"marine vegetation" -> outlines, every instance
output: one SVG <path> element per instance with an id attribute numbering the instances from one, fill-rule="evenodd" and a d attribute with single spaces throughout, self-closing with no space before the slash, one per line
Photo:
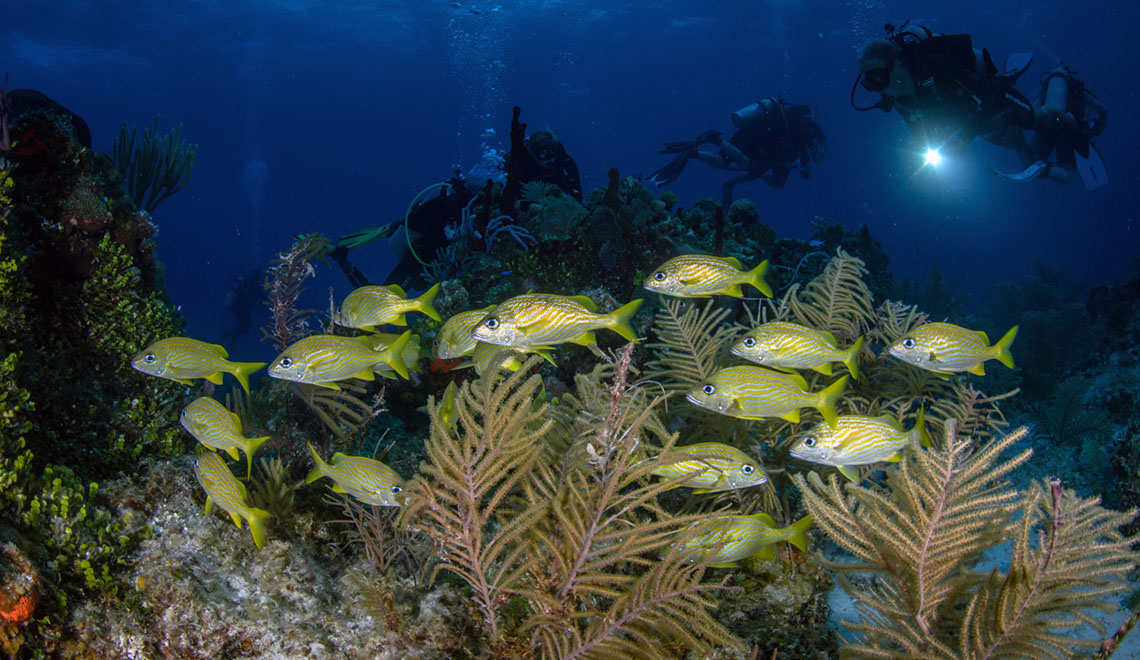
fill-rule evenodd
<path id="1" fill-rule="evenodd" d="M 113 144 L 111 153 L 116 164 L 126 181 L 127 191 L 135 205 L 151 214 L 163 200 L 179 191 L 190 179 L 197 152 L 197 147 L 182 140 L 182 126 L 161 137 L 158 128 L 160 118 L 156 117 L 154 121 L 143 133 L 141 140 L 136 144 L 137 128 L 124 125 Z"/>
<path id="2" fill-rule="evenodd" d="M 1033 452 L 1025 448 L 1010 459 L 1001 455 L 1027 436 L 1024 427 L 978 449 L 949 422 L 942 446 L 923 452 L 915 440 L 902 463 L 886 470 L 885 486 L 842 485 L 833 475 L 826 483 L 816 472 L 793 477 L 810 512 L 821 528 L 856 560 L 829 563 L 844 589 L 856 600 L 862 620 L 843 623 L 859 637 L 844 648 L 844 656 L 863 658 L 1066 658 L 1079 648 L 1095 648 L 1100 642 L 1076 639 L 1061 633 L 1088 623 L 1103 635 L 1105 631 L 1085 610 L 1113 608 L 1108 598 L 1128 589 L 1124 577 L 1136 562 L 1130 547 L 1137 537 L 1124 537 L 1117 529 L 1134 518 L 1135 511 L 1123 513 L 1102 509 L 1097 498 L 1086 499 L 1064 490 L 1059 480 L 1045 480 L 1020 491 L 1008 487 L 1002 479 L 1028 460 Z M 1002 547 L 1012 538 L 1007 568 L 984 566 L 982 553 Z M 873 576 L 856 584 L 845 575 L 866 572 Z"/>

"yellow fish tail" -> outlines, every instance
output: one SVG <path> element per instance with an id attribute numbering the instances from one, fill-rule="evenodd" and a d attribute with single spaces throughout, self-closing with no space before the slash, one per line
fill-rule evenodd
<path id="1" fill-rule="evenodd" d="M 859 337 L 855 343 L 845 355 L 843 361 L 851 375 L 852 379 L 858 380 L 859 376 L 859 357 L 864 344 L 864 337 Z"/>
<path id="2" fill-rule="evenodd" d="M 436 321 L 442 321 L 441 317 L 433 305 L 434 300 L 439 292 L 440 284 L 436 283 L 423 294 L 415 300 L 416 305 L 416 309 Z"/>
<path id="3" fill-rule="evenodd" d="M 787 542 L 793 545 L 802 551 L 807 551 L 809 541 L 806 532 L 812 524 L 812 519 L 810 515 L 807 515 L 787 527 L 783 530 L 788 534 Z"/>
<path id="4" fill-rule="evenodd" d="M 266 441 L 270 439 L 270 436 L 263 436 L 265 437 L 247 438 L 243 448 L 246 454 L 247 460 L 247 477 L 251 476 L 252 468 L 252 456 L 261 445 Z"/>
<path id="5" fill-rule="evenodd" d="M 255 544 L 259 550 L 263 547 L 265 540 L 265 528 L 264 521 L 269 518 L 273 518 L 272 514 L 264 510 L 250 507 L 248 511 L 247 518 L 252 536 Z"/>
<path id="6" fill-rule="evenodd" d="M 403 351 L 411 336 L 411 331 L 409 330 L 403 333 L 393 342 L 388 351 L 387 364 L 397 373 L 405 379 L 409 378 L 408 370 L 402 358 Z"/>
<path id="7" fill-rule="evenodd" d="M 234 363 L 234 368 L 232 372 L 247 395 L 250 393 L 249 384 L 249 376 L 261 368 L 265 366 L 265 362 L 243 362 L 241 363 Z"/>
<path id="8" fill-rule="evenodd" d="M 308 474 L 305 478 L 304 483 L 307 484 L 311 483 L 325 476 L 325 469 L 327 465 L 315 450 L 311 444 L 312 443 L 308 443 L 308 448 L 315 462 L 315 466 Z"/>
<path id="9" fill-rule="evenodd" d="M 1015 325 L 992 347 L 995 352 L 993 357 L 1009 368 L 1014 368 L 1014 363 L 1010 349 L 1018 331 L 1019 327 Z"/>
<path id="10" fill-rule="evenodd" d="M 751 284 L 767 297 L 771 298 L 773 294 L 771 287 L 766 281 L 765 277 L 769 264 L 769 260 L 765 260 L 756 267 L 745 274 L 749 277 L 748 282 Z"/>
<path id="11" fill-rule="evenodd" d="M 630 322 L 639 309 L 643 301 L 642 299 L 636 299 L 620 307 L 609 314 L 606 327 L 616 332 L 623 337 L 630 341 L 636 341 L 637 337 L 635 332 Z"/>
<path id="12" fill-rule="evenodd" d="M 925 419 L 924 406 L 920 406 L 920 410 L 914 427 L 911 433 L 916 433 L 922 447 L 929 448 L 932 446 L 932 440 L 925 423 Z"/>
<path id="13" fill-rule="evenodd" d="M 836 406 L 845 389 L 850 376 L 845 375 L 819 393 L 819 398 L 815 406 L 823 416 L 827 422 L 830 428 L 835 429 L 838 425 L 838 415 Z"/>

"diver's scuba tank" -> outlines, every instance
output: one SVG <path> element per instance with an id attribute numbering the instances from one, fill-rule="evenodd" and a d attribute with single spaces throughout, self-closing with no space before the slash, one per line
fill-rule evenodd
<path id="1" fill-rule="evenodd" d="M 1059 113 L 1065 112 L 1068 108 L 1069 87 L 1068 72 L 1065 68 L 1061 67 L 1050 72 L 1044 86 L 1041 105 L 1043 110 L 1052 109 Z"/>
<path id="2" fill-rule="evenodd" d="M 766 116 L 772 113 L 775 106 L 775 101 L 769 97 L 744 107 L 732 113 L 730 118 L 734 126 L 739 129 L 752 124 Z"/>

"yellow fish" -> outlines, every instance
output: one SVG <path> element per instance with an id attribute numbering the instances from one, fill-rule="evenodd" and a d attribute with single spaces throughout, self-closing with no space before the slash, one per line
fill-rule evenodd
<path id="1" fill-rule="evenodd" d="M 442 325 L 433 341 L 432 350 L 432 357 L 443 360 L 449 360 L 461 358 L 472 353 L 475 349 L 477 341 L 472 333 L 476 324 L 495 310 L 495 304 L 482 309 L 463 312 L 449 317 Z"/>
<path id="2" fill-rule="evenodd" d="M 153 343 L 133 358 L 131 364 L 134 369 L 147 374 L 176 381 L 184 385 L 193 385 L 192 379 L 203 378 L 216 385 L 222 384 L 223 373 L 232 373 L 248 395 L 249 391 L 248 377 L 266 364 L 262 362 L 229 362 L 227 351 L 221 346 L 183 337 L 172 337 Z"/>
<path id="3" fill-rule="evenodd" d="M 818 409 L 830 425 L 834 427 L 837 417 L 836 404 L 844 392 L 848 379 L 846 374 L 820 392 L 811 392 L 802 376 L 774 371 L 760 366 L 742 365 L 722 369 L 687 394 L 687 399 L 692 403 L 715 412 L 739 418 L 756 420 L 776 417 L 799 423 L 801 407 L 813 407 Z"/>
<path id="4" fill-rule="evenodd" d="M 242 518 L 247 519 L 255 545 L 259 549 L 263 546 L 265 538 L 264 520 L 272 517 L 271 513 L 249 506 L 246 487 L 235 478 L 219 454 L 208 450 L 195 458 L 195 471 L 197 478 L 207 495 L 205 513 L 209 516 L 215 502 L 228 513 L 237 527 L 242 529 Z"/>
<path id="5" fill-rule="evenodd" d="M 861 336 L 850 349 L 839 349 L 836 338 L 829 332 L 789 322 L 770 322 L 756 327 L 734 343 L 730 350 L 732 354 L 758 364 L 772 368 L 784 370 L 811 369 L 826 375 L 833 374 L 832 362 L 844 362 L 853 379 L 858 379 L 858 358 L 864 342 Z"/>
<path id="6" fill-rule="evenodd" d="M 764 512 L 750 515 L 732 515 L 720 516 L 712 521 L 709 531 L 682 545 L 680 549 L 701 548 L 705 554 L 714 551 L 711 566 L 716 568 L 735 567 L 740 560 L 755 556 L 770 560 L 775 558 L 773 545 L 783 540 L 806 552 L 808 544 L 806 531 L 812 524 L 811 516 L 806 516 L 785 528 L 779 528 L 772 517 Z"/>
<path id="7" fill-rule="evenodd" d="M 385 364 L 405 378 L 409 377 L 407 369 L 401 358 L 404 348 L 412 333 L 407 331 L 391 344 L 379 350 L 373 348 L 373 340 L 370 336 L 356 337 L 347 337 L 335 335 L 312 335 L 302 339 L 289 346 L 271 363 L 268 372 L 271 377 L 337 389 L 336 381 L 357 378 L 367 380 L 374 380 L 374 366 Z"/>
<path id="8" fill-rule="evenodd" d="M 403 502 L 404 480 L 393 470 L 383 463 L 371 458 L 359 456 L 348 456 L 338 452 L 333 455 L 329 462 L 324 462 L 310 443 L 308 446 L 316 466 L 305 478 L 305 484 L 311 483 L 323 477 L 328 477 L 334 481 L 333 492 L 346 493 L 365 503 L 381 506 L 401 506 Z"/>
<path id="9" fill-rule="evenodd" d="M 903 361 L 946 377 L 955 372 L 967 372 L 978 375 L 985 375 L 983 363 L 990 359 L 996 359 L 1009 368 L 1015 368 L 1010 349 L 1018 330 L 1018 325 L 1011 328 L 996 344 L 990 345 L 988 337 L 984 332 L 971 330 L 948 323 L 928 323 L 913 329 L 888 349 L 889 354 Z"/>
<path id="10" fill-rule="evenodd" d="M 676 486 L 694 488 L 693 493 L 698 494 L 745 488 L 768 483 L 768 477 L 760 465 L 751 457 L 740 449 L 722 443 L 706 442 L 674 448 L 674 453 L 690 458 L 668 463 L 651 471 L 653 475 L 669 479 L 687 475 L 687 479 Z"/>
<path id="11" fill-rule="evenodd" d="M 907 431 L 896 418 L 888 414 L 877 417 L 850 415 L 839 416 L 836 426 L 832 428 L 825 424 L 817 424 L 795 443 L 790 452 L 791 457 L 818 464 L 834 466 L 846 477 L 854 482 L 860 481 L 857 466 L 875 463 L 882 461 L 897 462 L 912 437 L 918 439 L 923 447 L 930 447 L 931 441 L 925 423 L 924 411 L 921 407 L 915 426 Z"/>
<path id="12" fill-rule="evenodd" d="M 751 270 L 745 271 L 740 261 L 733 257 L 718 257 L 710 255 L 692 254 L 673 257 L 657 268 L 643 284 L 646 289 L 659 293 L 679 297 L 707 297 L 718 294 L 742 297 L 741 284 L 751 284 L 767 297 L 772 297 L 772 290 L 764 278 L 769 263 L 767 259 Z"/>
<path id="13" fill-rule="evenodd" d="M 632 341 L 637 338 L 630 322 L 643 301 L 637 299 L 607 314 L 597 314 L 594 302 L 583 296 L 565 296 L 550 294 L 524 294 L 506 300 L 476 325 L 473 332 L 474 339 L 497 345 L 528 349 L 543 348 L 568 342 L 586 345 L 597 345 L 593 330 L 607 328 Z"/>
<path id="14" fill-rule="evenodd" d="M 241 420 L 238 415 L 230 411 L 211 397 L 200 397 L 187 405 L 180 414 L 180 423 L 191 435 L 205 446 L 226 452 L 235 460 L 239 459 L 239 449 L 245 453 L 247 458 L 247 477 L 251 472 L 251 463 L 253 454 L 270 436 L 250 438 L 243 437 Z"/>
<path id="15" fill-rule="evenodd" d="M 370 285 L 357 288 L 346 297 L 333 320 L 338 325 L 375 332 L 376 326 L 387 324 L 407 325 L 405 314 L 409 312 L 421 312 L 437 321 L 442 319 L 432 304 L 439 290 L 440 284 L 434 285 L 418 298 L 409 300 L 403 289 L 396 284 L 384 286 Z"/>
<path id="16" fill-rule="evenodd" d="M 533 348 L 529 349 L 511 348 L 484 342 L 478 340 L 471 356 L 477 374 L 481 375 L 491 368 L 494 359 L 498 358 L 498 368 L 503 368 L 516 372 L 521 366 L 525 358 L 526 353 L 538 354 L 553 366 L 557 366 L 548 348 Z"/>

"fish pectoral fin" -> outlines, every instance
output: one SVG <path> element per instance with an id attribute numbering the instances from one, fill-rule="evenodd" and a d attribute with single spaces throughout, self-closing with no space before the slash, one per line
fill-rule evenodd
<path id="1" fill-rule="evenodd" d="M 984 364 L 980 362 L 977 365 L 967 370 L 969 373 L 981 376 L 985 376 Z"/>
<path id="2" fill-rule="evenodd" d="M 216 385 L 221 385 L 223 381 L 223 376 L 222 372 L 215 372 L 205 377 L 206 380 Z"/>
<path id="3" fill-rule="evenodd" d="M 858 469 L 848 466 L 837 466 L 838 471 L 849 480 L 855 483 L 859 483 L 861 480 Z"/>

